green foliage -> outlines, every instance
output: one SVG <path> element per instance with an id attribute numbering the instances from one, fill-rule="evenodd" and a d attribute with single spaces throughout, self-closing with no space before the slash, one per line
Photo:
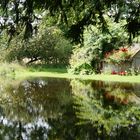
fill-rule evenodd
<path id="1" fill-rule="evenodd" d="M 84 35 L 84 41 L 83 45 L 75 47 L 73 54 L 70 61 L 70 67 L 71 71 L 70 72 L 78 74 L 79 73 L 83 70 L 81 69 L 86 69 L 82 66 L 85 64 L 87 64 L 90 66 L 88 72 L 86 73 L 93 73 L 93 71 L 96 73 L 100 73 L 101 67 L 101 62 L 104 58 L 107 52 L 109 52 L 113 50 L 113 49 L 117 49 L 125 44 L 127 44 L 128 36 L 127 34 L 122 27 L 123 26 L 125 25 L 125 21 L 120 23 L 115 23 L 106 16 L 106 18 L 108 26 L 108 33 L 102 33 L 102 31 L 97 27 L 99 26 L 90 26 L 87 28 L 85 28 Z"/>
<path id="2" fill-rule="evenodd" d="M 0 10 L 3 11 L 3 16 L 6 17 L 10 17 L 16 25 L 14 28 L 10 25 L 3 26 L 3 28 L 9 28 L 9 35 L 12 36 L 19 32 L 20 31 L 25 27 L 25 38 L 30 37 L 33 31 L 33 29 L 32 22 L 37 19 L 38 19 L 38 16 L 36 16 L 36 12 L 39 11 L 46 11 L 48 17 L 55 17 L 57 22 L 58 20 L 60 24 L 66 25 L 67 31 L 68 31 L 67 35 L 73 39 L 73 41 L 78 42 L 82 41 L 82 36 L 84 29 L 84 27 L 90 25 L 90 24 L 99 25 L 103 32 L 107 32 L 107 22 L 104 16 L 105 15 L 109 15 L 116 23 L 120 21 L 122 19 L 126 19 L 127 22 L 125 26 L 127 31 L 129 32 L 130 39 L 131 41 L 131 38 L 139 35 L 140 28 L 139 27 L 139 18 L 140 14 L 139 7 L 140 7 L 139 0 L 132 0 L 134 1 L 129 0 L 127 1 L 123 0 L 119 1 L 113 0 L 85 0 L 81 1 L 77 0 L 59 0 L 61 1 L 56 0 L 50 1 L 52 0 L 46 0 L 42 1 L 38 0 L 28 0 L 22 1 L 12 0 L 4 0 L 0 1 L 0 6 L 1 4 Z"/>
<path id="3" fill-rule="evenodd" d="M 92 58 L 93 56 L 92 55 L 93 51 L 92 53 L 92 48 L 82 48 L 78 46 L 77 45 L 73 51 L 73 53 L 70 60 L 70 65 L 69 72 L 75 74 L 91 74 L 93 73 L 93 69 L 91 65 L 91 62 L 93 58 Z"/>
<path id="4" fill-rule="evenodd" d="M 57 67 L 51 64 L 50 65 L 46 64 L 48 65 L 44 64 L 34 64 L 27 66 L 27 70 L 28 70 L 32 72 L 48 72 L 54 74 L 59 73 L 57 74 L 61 73 L 59 74 L 64 73 L 62 74 L 67 73 L 67 71 L 66 67 L 65 67 L 61 65 L 57 65 Z"/>
<path id="5" fill-rule="evenodd" d="M 56 27 L 48 27 L 46 30 L 46 28 L 44 29 L 40 28 L 40 32 L 29 40 L 28 42 L 26 41 L 25 43 L 20 37 L 20 36 L 17 37 L 11 41 L 9 49 L 7 49 L 7 52 L 5 58 L 8 61 L 13 61 L 17 60 L 20 62 L 24 61 L 27 63 L 32 63 L 36 61 L 38 61 L 38 63 L 44 63 L 57 65 L 58 64 L 67 65 L 71 53 L 72 47 L 68 40 L 66 40 L 63 36 L 62 32 Z"/>
<path id="6" fill-rule="evenodd" d="M 123 46 L 123 45 L 127 44 L 128 36 L 124 29 L 124 25 L 126 24 L 125 20 L 120 22 L 121 23 L 116 23 L 111 19 L 108 18 L 108 16 L 105 16 L 105 17 L 107 21 L 108 29 L 108 33 L 104 33 L 97 27 L 99 26 L 89 26 L 89 27 L 85 29 L 84 36 L 84 44 L 85 48 L 87 46 L 94 47 L 94 49 L 98 50 L 101 58 L 104 58 L 105 53 L 108 52 L 113 51 L 111 50 L 116 49 Z"/>

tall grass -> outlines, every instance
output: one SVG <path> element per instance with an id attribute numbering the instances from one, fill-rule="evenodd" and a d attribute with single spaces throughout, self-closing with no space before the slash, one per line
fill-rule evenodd
<path id="1" fill-rule="evenodd" d="M 25 70 L 25 68 L 17 63 L 10 63 L 4 62 L 6 63 L 0 63 L 0 76 L 5 77 L 14 76 L 16 71 L 20 71 L 24 72 Z"/>

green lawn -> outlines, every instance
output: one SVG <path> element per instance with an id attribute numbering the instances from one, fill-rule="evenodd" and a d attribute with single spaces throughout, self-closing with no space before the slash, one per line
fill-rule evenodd
<path id="1" fill-rule="evenodd" d="M 63 78 L 74 79 L 76 78 L 90 80 L 96 80 L 109 81 L 126 82 L 136 83 L 140 83 L 140 75 L 138 76 L 128 76 L 110 75 L 99 74 L 97 75 L 75 75 L 67 73 L 67 69 L 63 67 L 54 68 L 50 67 L 46 67 L 45 65 L 41 66 L 43 65 L 28 67 L 24 67 L 17 64 L 12 63 L 14 64 L 2 63 L 0 69 L 0 75 L 1 77 L 10 76 L 14 77 L 18 79 L 18 78 L 35 77 L 48 77 Z M 14 68 L 14 72 L 13 70 Z"/>
<path id="2" fill-rule="evenodd" d="M 38 71 L 32 70 L 33 71 L 28 70 L 23 72 L 16 72 L 16 76 L 19 77 L 46 77 L 63 78 L 74 79 L 74 78 L 89 80 L 95 80 L 110 81 L 123 82 L 140 83 L 140 75 L 138 76 L 128 76 L 112 75 L 106 75 L 102 74 L 94 75 L 75 75 L 67 73 L 66 69 L 62 68 L 47 68 L 46 70 L 40 71 L 36 70 Z"/>

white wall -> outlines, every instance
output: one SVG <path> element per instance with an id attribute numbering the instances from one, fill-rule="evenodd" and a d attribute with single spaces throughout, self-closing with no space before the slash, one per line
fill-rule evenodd
<path id="1" fill-rule="evenodd" d="M 112 64 L 108 63 L 105 62 L 103 65 L 103 70 L 101 70 L 105 73 L 111 73 L 112 71 L 119 72 L 128 70 L 131 66 L 131 62 L 126 63 L 119 65 Z"/>
<path id="2" fill-rule="evenodd" d="M 136 68 L 140 68 L 140 50 L 134 57 L 132 63 L 132 67 Z"/>

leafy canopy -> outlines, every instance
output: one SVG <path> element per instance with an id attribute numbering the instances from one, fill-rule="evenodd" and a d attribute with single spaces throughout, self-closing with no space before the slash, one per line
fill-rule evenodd
<path id="1" fill-rule="evenodd" d="M 126 19 L 127 22 L 125 26 L 127 31 L 129 32 L 129 38 L 131 41 L 131 38 L 136 36 L 139 35 L 140 29 L 140 4 L 139 0 L 122 0 L 116 1 L 118 0 L 0 0 L 0 5 L 1 15 L 3 18 L 4 22 L 5 23 L 1 24 L 1 29 L 8 28 L 9 34 L 11 36 L 18 34 L 25 26 L 25 38 L 30 36 L 33 32 L 34 28 L 33 23 L 36 20 L 40 19 L 39 15 L 44 11 L 45 11 L 48 17 L 52 16 L 57 19 L 57 23 L 64 26 L 67 32 L 67 36 L 72 38 L 74 42 L 78 42 L 82 41 L 82 35 L 84 28 L 84 26 L 87 26 L 91 24 L 95 25 L 99 25 L 103 32 L 107 32 L 107 24 L 105 19 L 104 16 L 107 15 L 114 19 L 115 22 L 119 22 L 122 19 Z M 13 24 L 10 23 L 12 22 Z"/>
<path id="2" fill-rule="evenodd" d="M 76 45 L 75 49 L 73 51 L 73 55 L 71 56 L 70 63 L 70 68 L 69 72 L 76 74 L 90 74 L 94 72 L 97 73 L 99 73 L 102 67 L 101 68 L 101 63 L 104 58 L 105 58 L 107 53 L 113 51 L 111 50 L 117 49 L 127 44 L 128 36 L 123 27 L 125 25 L 125 21 L 119 22 L 121 23 L 116 23 L 106 17 L 106 20 L 109 26 L 108 29 L 109 34 L 107 33 L 102 33 L 102 32 L 97 26 L 93 26 L 91 25 L 86 28 L 85 28 L 83 36 L 84 41 L 82 46 L 80 45 Z"/>
<path id="3" fill-rule="evenodd" d="M 37 61 L 41 63 L 53 64 L 54 65 L 60 64 L 64 65 L 68 64 L 68 61 L 71 54 L 72 48 L 72 46 L 69 41 L 65 39 L 61 30 L 54 26 L 55 27 L 49 27 L 44 29 L 40 28 L 39 33 L 25 42 L 22 39 L 22 35 L 18 36 L 12 40 L 11 39 L 10 47 L 5 51 L 5 55 L 4 59 L 8 61 L 13 61 L 17 60 L 20 62 L 24 61 L 25 62 L 28 64 Z"/>

